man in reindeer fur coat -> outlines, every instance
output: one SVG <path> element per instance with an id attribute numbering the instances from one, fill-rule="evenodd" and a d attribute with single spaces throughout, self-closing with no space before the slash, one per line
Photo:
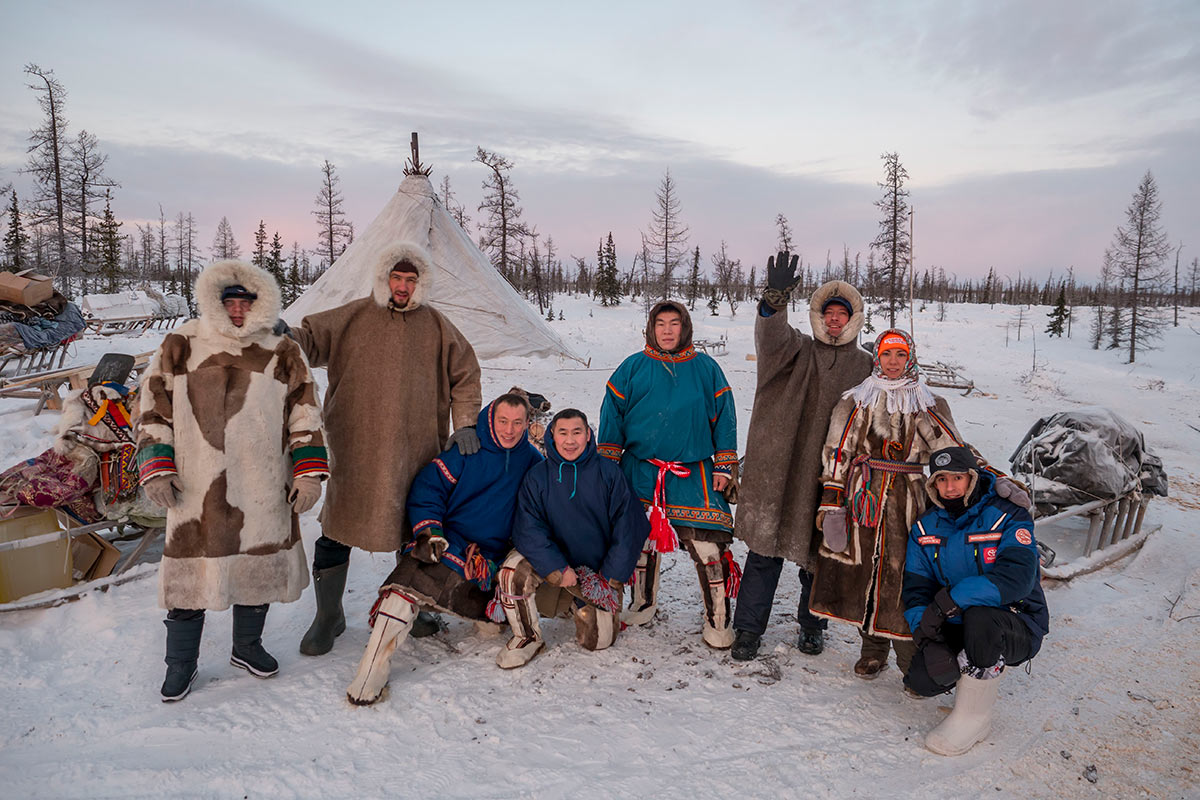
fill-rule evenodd
<path id="1" fill-rule="evenodd" d="M 767 626 L 784 559 L 798 564 L 801 589 L 797 615 L 800 626 L 798 649 L 813 656 L 822 653 L 827 621 L 810 613 L 809 600 L 816 514 L 820 491 L 821 451 L 829 426 L 829 418 L 842 393 L 870 375 L 872 358 L 856 344 L 865 319 L 860 292 L 846 282 L 833 280 L 816 289 L 808 305 L 812 337 L 788 325 L 788 305 L 794 284 L 798 258 L 785 251 L 768 260 L 768 281 L 755 322 L 757 388 L 749 427 L 737 518 L 737 534 L 749 547 L 733 624 L 737 636 L 730 655 L 737 660 L 754 659 Z"/>
<path id="2" fill-rule="evenodd" d="M 544 459 L 527 438 L 530 405 L 524 396 L 509 393 L 500 396 L 480 412 L 481 448 L 468 456 L 452 448 L 431 461 L 414 479 L 407 501 L 415 539 L 405 549 L 392 573 L 384 581 L 371 616 L 372 633 L 347 696 L 354 705 L 366 705 L 378 701 L 388 681 L 391 655 L 409 634 L 419 607 L 425 606 L 479 622 L 488 622 L 497 565 L 512 549 L 512 529 L 519 488 L 529 468 Z"/>
<path id="3" fill-rule="evenodd" d="M 449 441 L 467 455 L 480 447 L 474 425 L 481 406 L 480 370 L 473 349 L 461 332 L 442 314 L 425 303 L 436 269 L 426 250 L 405 241 L 386 248 L 377 258 L 377 271 L 371 295 L 307 317 L 292 333 L 314 367 L 328 367 L 328 385 L 324 406 L 333 473 L 321 513 L 322 535 L 315 543 L 313 567 L 316 614 L 299 647 L 305 655 L 323 655 L 346 628 L 342 600 L 352 546 L 374 552 L 398 552 L 409 539 L 405 502 L 413 477 L 446 446 L 451 421 L 456 431 Z"/>
<path id="4" fill-rule="evenodd" d="M 636 567 L 627 622 L 639 625 L 650 621 L 656 612 L 661 553 L 675 550 L 677 538 L 696 566 L 704 603 L 703 641 L 715 649 L 729 649 L 734 639 L 729 620 L 730 596 L 735 596 L 739 572 L 729 552 L 733 523 L 729 504 L 722 491 L 728 490 L 737 461 L 736 412 L 731 388 L 716 361 L 692 347 L 692 324 L 684 304 L 666 300 L 656 305 L 648 316 L 644 349 L 626 358 L 609 379 L 601 409 L 598 443 L 599 454 L 619 463 L 638 497 L 651 514 L 651 533 Z"/>
<path id="5" fill-rule="evenodd" d="M 262 647 L 261 636 L 269 603 L 295 601 L 309 582 L 297 515 L 311 508 L 320 496 L 320 480 L 329 474 L 316 387 L 303 353 L 294 341 L 271 331 L 280 311 L 280 294 L 274 278 L 264 270 L 238 261 L 221 261 L 206 267 L 194 285 L 200 316 L 166 335 L 143 378 L 138 400 L 137 442 L 141 481 L 148 499 L 167 509 L 167 529 L 160 571 L 159 603 L 167 610 L 167 674 L 161 692 L 164 702 L 184 698 L 195 677 L 205 610 L 223 610 L 233 604 L 233 646 L 230 662 L 262 678 L 275 674 L 279 665 Z"/>

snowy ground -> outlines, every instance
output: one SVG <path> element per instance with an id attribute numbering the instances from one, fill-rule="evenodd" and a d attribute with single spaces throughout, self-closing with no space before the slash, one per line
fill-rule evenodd
<path id="1" fill-rule="evenodd" d="M 271 610 L 264 639 L 282 665 L 278 677 L 262 682 L 228 665 L 230 614 L 210 614 L 195 690 L 179 705 L 159 702 L 164 634 L 152 577 L 57 608 L 0 615 L 0 780 L 4 797 L 563 797 L 584 795 L 622 797 L 1200 797 L 1200 563 L 1200 421 L 1200 315 L 1192 311 L 1135 365 L 1085 344 L 1088 319 L 1076 321 L 1074 339 L 1048 340 L 1043 333 L 1046 308 L 1027 311 L 1039 333 L 1016 342 L 1013 307 L 953 306 L 940 324 L 931 308 L 917 317 L 917 342 L 924 356 L 960 365 L 982 391 L 948 398 L 964 436 L 1001 467 L 1034 419 L 1067 406 L 1105 404 L 1138 424 L 1170 474 L 1172 498 L 1152 502 L 1146 523 L 1163 525 L 1135 557 L 1048 591 L 1053 627 L 1030 673 L 1013 669 L 1005 676 L 992 737 L 965 756 L 947 760 L 922 749 L 922 734 L 941 719 L 949 699 L 916 701 L 904 696 L 895 667 L 868 684 L 850 674 L 859 643 L 852 627 L 833 625 L 825 654 L 810 658 L 795 650 L 797 580 L 786 572 L 760 660 L 742 665 L 700 643 L 700 598 L 694 571 L 685 558 L 667 557 L 659 618 L 647 628 L 629 630 L 607 651 L 590 655 L 575 645 L 570 621 L 544 621 L 549 649 L 524 669 L 504 673 L 492 661 L 503 639 L 477 637 L 471 626 L 454 620 L 439 637 L 404 644 L 395 656 L 389 697 L 373 708 L 352 708 L 343 697 L 368 636 L 365 616 L 391 557 L 354 554 L 346 603 L 350 626 L 328 657 L 301 657 L 296 646 L 312 615 L 312 595 Z M 641 307 L 606 309 L 559 297 L 566 319 L 553 327 L 591 360 L 590 370 L 552 360 L 505 359 L 484 365 L 485 398 L 516 384 L 547 395 L 557 409 L 575 404 L 596 419 L 607 374 L 641 343 Z M 729 336 L 728 353 L 719 359 L 735 391 L 743 442 L 753 396 L 753 305 L 743 304 L 735 318 L 697 315 L 697 337 Z M 0 401 L 0 468 L 49 447 L 55 413 L 32 417 L 33 401 Z M 152 350 L 161 332 L 123 340 L 84 340 L 73 361 L 90 364 L 105 350 Z M 306 547 L 319 535 L 315 510 L 303 518 Z"/>

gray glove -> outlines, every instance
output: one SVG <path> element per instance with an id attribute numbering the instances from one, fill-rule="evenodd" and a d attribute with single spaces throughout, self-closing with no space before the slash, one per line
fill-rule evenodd
<path id="1" fill-rule="evenodd" d="M 465 426 L 456 430 L 451 436 L 447 442 L 446 450 L 450 450 L 452 447 L 457 446 L 460 453 L 465 456 L 477 453 L 480 448 L 480 442 L 474 426 Z"/>
<path id="2" fill-rule="evenodd" d="M 291 328 L 286 321 L 279 317 L 272 329 L 272 333 L 275 335 L 285 335 L 293 339 L 295 338 Z"/>
<path id="3" fill-rule="evenodd" d="M 293 481 L 293 486 L 288 498 L 296 514 L 303 514 L 312 508 L 320 497 L 321 491 L 321 482 L 318 477 L 310 475 L 297 477 Z"/>
<path id="4" fill-rule="evenodd" d="M 994 487 L 997 495 L 1027 510 L 1031 510 L 1032 504 L 1030 496 L 1023 486 L 1007 476 L 1000 476 L 996 478 Z"/>
<path id="5" fill-rule="evenodd" d="M 825 545 L 829 550 L 839 553 L 845 552 L 848 545 L 848 529 L 846 509 L 840 507 L 824 511 L 821 526 Z"/>
<path id="6" fill-rule="evenodd" d="M 146 497 L 153 505 L 166 508 L 174 508 L 178 503 L 176 492 L 181 492 L 181 487 L 177 475 L 162 475 L 151 478 L 142 484 Z"/>

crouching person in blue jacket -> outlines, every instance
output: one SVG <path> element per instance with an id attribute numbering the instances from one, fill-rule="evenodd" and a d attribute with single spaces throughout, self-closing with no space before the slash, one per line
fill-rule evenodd
<path id="1" fill-rule="evenodd" d="M 1000 677 L 1005 666 L 1015 666 L 1035 657 L 1048 630 L 1049 615 L 1040 581 L 1038 553 L 1028 510 L 996 495 L 994 474 L 981 468 L 975 455 L 966 447 L 949 447 L 931 454 L 926 490 L 934 506 L 913 525 L 907 547 L 903 594 L 904 612 L 918 649 L 904 682 L 911 692 L 929 697 L 956 689 L 955 705 L 950 715 L 924 738 L 927 749 L 943 755 L 961 755 L 988 735 Z"/>
<path id="2" fill-rule="evenodd" d="M 394 570 L 383 583 L 371 617 L 372 633 L 355 678 L 347 690 L 348 699 L 357 706 L 377 702 L 389 678 L 391 653 L 406 638 L 421 606 L 479 622 L 487 622 L 497 565 L 512 548 L 512 530 L 518 491 L 529 468 L 544 459 L 527 438 L 530 407 L 525 396 L 504 394 L 485 407 L 477 418 L 480 449 L 469 456 L 452 447 L 424 467 L 413 481 L 406 504 L 414 539 L 402 550 Z"/>
<path id="3" fill-rule="evenodd" d="M 585 415 L 576 409 L 565 409 L 553 418 L 545 439 L 547 460 L 530 468 L 521 487 L 513 532 L 514 550 L 503 563 L 498 576 L 500 601 L 511 628 L 513 637 L 497 656 L 497 665 L 508 670 L 528 663 L 544 646 L 538 617 L 573 616 L 578 644 L 588 650 L 601 650 L 612 645 L 620 629 L 619 614 L 624 584 L 632 574 L 651 528 L 641 504 L 633 495 L 626 477 L 618 465 L 600 457 Z"/>

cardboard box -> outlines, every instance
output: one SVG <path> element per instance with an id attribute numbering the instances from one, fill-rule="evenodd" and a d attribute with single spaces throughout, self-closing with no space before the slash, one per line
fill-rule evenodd
<path id="1" fill-rule="evenodd" d="M 121 551 L 97 533 L 92 532 L 71 537 L 72 574 L 75 580 L 81 582 L 107 577 L 111 574 L 121 556 Z"/>
<path id="2" fill-rule="evenodd" d="M 54 292 L 52 277 L 33 273 L 30 269 L 18 273 L 0 272 L 0 301 L 33 306 L 51 299 Z"/>
<path id="3" fill-rule="evenodd" d="M 73 585 L 70 542 L 66 531 L 70 526 L 65 516 L 53 509 L 19 508 L 12 515 L 0 520 L 0 602 L 9 602 L 34 593 L 53 588 L 65 588 Z M 46 541 L 30 546 L 3 547 L 3 545 L 25 540 L 31 540 L 40 537 Z"/>

